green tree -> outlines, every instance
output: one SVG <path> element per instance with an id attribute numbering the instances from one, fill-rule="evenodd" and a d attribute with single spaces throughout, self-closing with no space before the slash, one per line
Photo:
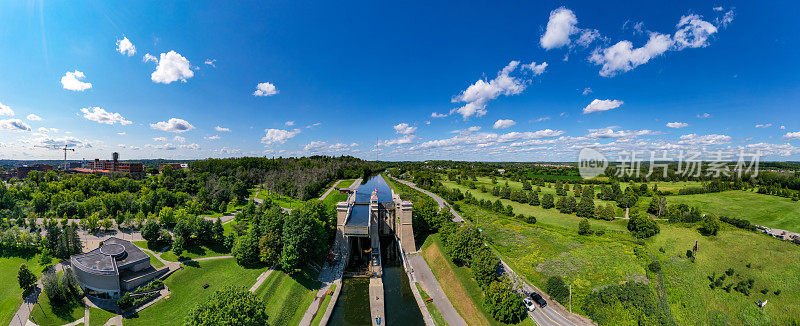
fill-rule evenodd
<path id="1" fill-rule="evenodd" d="M 539 193 L 538 191 L 535 192 L 530 192 L 529 200 L 529 204 L 533 206 L 540 206 Z"/>
<path id="2" fill-rule="evenodd" d="M 578 229 L 578 234 L 581 235 L 591 235 L 592 233 L 588 219 L 584 218 L 579 222 Z"/>
<path id="3" fill-rule="evenodd" d="M 303 264 L 322 255 L 327 249 L 327 239 L 325 225 L 324 223 L 330 219 L 326 214 L 327 210 L 323 207 L 319 207 L 320 201 L 309 201 L 302 207 L 288 216 L 283 228 L 283 232 L 281 239 L 283 246 L 281 254 L 281 265 L 284 270 L 288 272 L 293 272 Z"/>
<path id="4" fill-rule="evenodd" d="M 547 293 L 554 299 L 562 304 L 567 302 L 569 295 L 569 288 L 564 282 L 562 278 L 558 276 L 553 276 L 548 278 L 545 288 Z"/>
<path id="5" fill-rule="evenodd" d="M 445 248 L 448 253 L 455 264 L 460 265 L 468 264 L 471 260 L 473 255 L 483 246 L 483 240 L 482 236 L 476 228 L 466 227 L 460 227 L 453 233 L 446 237 Z"/>
<path id="6" fill-rule="evenodd" d="M 279 236 L 271 232 L 266 232 L 259 240 L 260 261 L 270 266 L 280 261 L 280 256 L 282 249 L 282 245 Z"/>
<path id="7" fill-rule="evenodd" d="M 482 247 L 472 258 L 470 266 L 473 276 L 479 285 L 484 288 L 489 285 L 492 281 L 496 279 L 498 268 L 500 263 L 499 258 L 492 253 L 491 250 L 485 247 Z"/>
<path id="8" fill-rule="evenodd" d="M 36 276 L 31 272 L 25 264 L 22 264 L 19 269 L 17 277 L 20 288 L 27 292 L 29 290 L 36 284 L 37 280 Z"/>
<path id="9" fill-rule="evenodd" d="M 542 196 L 541 205 L 541 207 L 547 209 L 553 208 L 554 207 L 553 196 L 552 194 L 546 193 Z"/>
<path id="10" fill-rule="evenodd" d="M 184 321 L 184 325 L 191 326 L 196 326 L 237 325 L 248 326 L 267 325 L 267 321 L 268 317 L 265 303 L 259 298 L 244 289 L 233 287 L 226 287 L 226 288 L 215 292 L 206 302 L 200 304 L 192 309 Z"/>
<path id="11" fill-rule="evenodd" d="M 526 311 L 521 297 L 512 287 L 510 283 L 507 279 L 493 281 L 487 289 L 484 303 L 487 310 L 495 319 L 503 323 L 511 324 L 515 324 L 526 317 Z"/>
<path id="12" fill-rule="evenodd" d="M 254 266 L 260 262 L 259 251 L 259 236 L 257 228 L 251 227 L 248 231 L 247 235 L 238 238 L 233 248 L 232 253 L 239 265 L 244 266 Z"/>
<path id="13" fill-rule="evenodd" d="M 145 223 L 141 230 L 141 234 L 143 238 L 147 241 L 150 246 L 154 244 L 159 240 L 161 227 L 155 220 L 149 219 Z"/>
<path id="14" fill-rule="evenodd" d="M 579 204 L 577 205 L 576 214 L 577 216 L 587 218 L 594 218 L 595 211 L 595 207 L 593 199 L 585 192 L 581 197 Z M 586 188 L 589 190 L 589 187 Z"/>
<path id="15" fill-rule="evenodd" d="M 711 215 L 707 215 L 702 221 L 699 230 L 703 235 L 709 236 L 716 235 L 720 229 L 720 224 L 719 219 L 715 216 Z"/>
<path id="16" fill-rule="evenodd" d="M 657 223 L 657 222 L 647 217 L 640 216 L 640 214 L 634 213 L 630 218 L 627 225 L 627 229 L 637 238 L 647 238 L 652 236 L 660 232 L 660 228 Z"/>
<path id="17" fill-rule="evenodd" d="M 179 235 L 177 235 L 174 239 L 171 249 L 174 254 L 178 257 L 180 257 L 185 249 L 185 240 L 183 236 Z"/>

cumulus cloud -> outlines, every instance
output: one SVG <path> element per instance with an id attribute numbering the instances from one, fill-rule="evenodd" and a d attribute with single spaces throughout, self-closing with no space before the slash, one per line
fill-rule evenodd
<path id="1" fill-rule="evenodd" d="M 767 128 L 772 126 L 772 124 L 770 123 L 766 124 L 757 124 L 756 123 L 755 128 Z"/>
<path id="2" fill-rule="evenodd" d="M 412 143 L 418 138 L 415 135 L 411 134 L 407 135 L 405 135 L 394 139 L 384 140 L 382 140 L 378 142 L 378 146 L 389 146 L 400 145 Z"/>
<path id="3" fill-rule="evenodd" d="M 214 129 L 219 132 L 230 132 L 230 130 L 231 129 L 220 126 L 215 126 L 215 128 Z"/>
<path id="4" fill-rule="evenodd" d="M 151 75 L 152 82 L 168 84 L 179 80 L 185 82 L 194 76 L 189 60 L 174 51 L 170 51 L 167 53 L 161 53 L 156 70 Z"/>
<path id="5" fill-rule="evenodd" d="M 4 119 L 0 121 L 0 130 L 21 131 L 31 131 L 31 128 L 20 119 Z"/>
<path id="6" fill-rule="evenodd" d="M 295 121 L 286 121 L 284 124 L 287 126 L 293 126 L 295 125 Z"/>
<path id="7" fill-rule="evenodd" d="M 536 119 L 535 118 L 534 122 L 540 122 L 552 119 L 549 117 L 541 117 Z"/>
<path id="8" fill-rule="evenodd" d="M 261 143 L 268 145 L 277 144 L 282 144 L 294 137 L 302 131 L 299 129 L 288 130 L 274 129 L 265 129 L 265 136 L 261 139 Z"/>
<path id="9" fill-rule="evenodd" d="M 154 141 L 158 141 L 165 142 L 166 140 L 166 138 L 164 137 L 157 137 L 153 138 Z"/>
<path id="10" fill-rule="evenodd" d="M 121 114 L 108 112 L 103 109 L 99 107 L 93 107 L 89 108 L 83 108 L 80 110 L 83 114 L 83 117 L 89 120 L 104 124 L 114 124 L 118 123 L 121 125 L 127 125 L 133 123 L 130 121 L 125 119 Z"/>
<path id="11" fill-rule="evenodd" d="M 494 123 L 493 128 L 496 129 L 505 129 L 515 125 L 517 123 L 513 120 L 507 119 L 499 119 Z"/>
<path id="12" fill-rule="evenodd" d="M 216 59 L 206 59 L 204 62 L 204 64 L 208 65 L 215 68 L 216 67 L 215 65 Z"/>
<path id="13" fill-rule="evenodd" d="M 522 65 L 523 69 L 526 69 L 530 71 L 535 75 L 540 75 L 545 72 L 545 70 L 548 66 L 547 62 L 543 62 L 543 63 L 537 65 L 537 63 L 536 62 L 532 62 L 529 64 Z"/>
<path id="14" fill-rule="evenodd" d="M 465 121 L 472 116 L 482 116 L 486 114 L 486 106 L 489 101 L 495 99 L 501 95 L 507 96 L 520 94 L 526 87 L 529 81 L 509 75 L 516 70 L 520 63 L 519 61 L 512 61 L 499 72 L 498 76 L 490 81 L 480 80 L 471 85 L 460 94 L 454 97 L 451 102 L 455 103 L 462 102 L 467 103 L 459 108 L 451 109 L 450 114 L 457 113 L 462 115 Z"/>
<path id="15" fill-rule="evenodd" d="M 700 136 L 696 134 L 689 134 L 680 136 L 679 144 L 690 145 L 698 145 L 702 146 L 711 145 L 719 145 L 726 144 L 730 142 L 732 138 L 726 135 L 716 134 L 704 135 Z"/>
<path id="16" fill-rule="evenodd" d="M 211 136 L 205 136 L 204 139 L 207 140 L 216 140 L 220 139 L 220 136 L 218 135 L 215 135 Z"/>
<path id="17" fill-rule="evenodd" d="M 64 146 L 82 148 L 93 148 L 92 144 L 84 140 L 69 136 L 58 138 L 51 138 L 47 136 L 43 136 L 34 140 L 38 144 L 49 147 L 59 146 Z"/>
<path id="18" fill-rule="evenodd" d="M 789 132 L 784 135 L 783 138 L 787 140 L 796 140 L 800 139 L 800 131 L 795 131 L 797 132 Z"/>
<path id="19" fill-rule="evenodd" d="M 185 137 L 179 136 L 174 136 L 173 140 L 179 143 L 184 143 L 186 141 Z"/>
<path id="20" fill-rule="evenodd" d="M 585 114 L 610 110 L 617 108 L 625 102 L 618 100 L 608 100 L 610 99 L 603 100 L 595 99 L 583 109 L 583 113 Z"/>
<path id="21" fill-rule="evenodd" d="M 718 26 L 722 26 L 723 28 L 727 28 L 727 25 L 731 23 L 733 21 L 734 17 L 734 11 L 732 10 L 728 10 L 722 17 L 717 19 L 717 24 Z"/>
<path id="22" fill-rule="evenodd" d="M 698 113 L 697 118 L 702 119 L 710 118 L 712 116 L 708 113 L 701 113 L 703 114 L 699 114 Z"/>
<path id="23" fill-rule="evenodd" d="M 680 122 L 671 122 L 666 124 L 666 126 L 670 128 L 674 128 L 678 129 L 687 127 L 688 125 L 688 123 Z"/>
<path id="24" fill-rule="evenodd" d="M 688 48 L 698 48 L 708 46 L 708 38 L 713 34 L 717 32 L 717 28 L 709 22 L 702 20 L 700 16 L 695 14 L 683 16 L 676 26 L 678 29 L 674 35 L 674 42 L 673 49 L 679 51 Z"/>
<path id="25" fill-rule="evenodd" d="M 28 114 L 26 118 L 31 121 L 41 121 L 42 119 L 42 118 L 34 114 Z"/>
<path id="26" fill-rule="evenodd" d="M 504 134 L 499 134 L 491 132 L 471 132 L 467 130 L 456 131 L 460 134 L 450 138 L 427 141 L 411 149 L 423 149 L 439 147 L 450 147 L 468 145 L 472 145 L 480 147 L 485 147 L 507 142 L 511 142 L 521 140 L 540 139 L 557 137 L 563 134 L 565 131 L 547 129 L 531 132 L 512 132 Z M 474 131 L 480 130 L 475 128 Z"/>
<path id="27" fill-rule="evenodd" d="M 117 132 L 118 135 L 126 135 L 126 132 Z"/>
<path id="28" fill-rule="evenodd" d="M 432 118 L 443 118 L 448 116 L 448 114 L 441 114 L 437 112 L 433 112 L 431 115 Z"/>
<path id="29" fill-rule="evenodd" d="M 182 119 L 172 118 L 167 121 L 163 121 L 155 123 L 150 124 L 151 128 L 168 132 L 180 133 L 188 131 L 196 128 L 188 122 Z"/>
<path id="30" fill-rule="evenodd" d="M 590 129 L 586 137 L 589 138 L 633 138 L 641 136 L 645 136 L 656 135 L 660 134 L 659 132 L 645 129 L 643 130 L 614 130 L 614 127 L 606 127 L 608 128 L 594 129 Z"/>
<path id="31" fill-rule="evenodd" d="M 316 153 L 327 152 L 338 152 L 350 150 L 355 147 L 359 145 L 356 143 L 347 144 L 341 143 L 329 144 L 324 141 L 312 141 L 312 142 L 304 146 L 304 150 L 308 152 Z"/>
<path id="32" fill-rule="evenodd" d="M 14 111 L 7 105 L 0 103 L 0 116 L 12 116 L 14 115 Z"/>
<path id="33" fill-rule="evenodd" d="M 399 134 L 412 134 L 416 132 L 417 131 L 417 127 L 413 126 L 408 125 L 410 124 L 405 123 L 401 123 L 399 124 L 398 124 L 393 127 L 396 133 Z"/>
<path id="34" fill-rule="evenodd" d="M 778 128 L 781 130 L 785 130 L 787 128 L 783 125 L 782 125 Z"/>
<path id="35" fill-rule="evenodd" d="M 146 63 L 147 62 L 151 62 L 158 63 L 158 58 L 157 58 L 153 55 L 149 53 L 146 53 L 143 57 L 142 61 Z"/>
<path id="36" fill-rule="evenodd" d="M 117 47 L 116 51 L 120 53 L 127 56 L 132 56 L 136 53 L 136 49 L 134 45 L 132 43 L 127 37 L 123 37 L 122 39 L 118 39 L 116 42 Z"/>
<path id="37" fill-rule="evenodd" d="M 577 23 L 577 18 L 571 10 L 561 7 L 550 12 L 550 16 L 546 28 L 545 33 L 541 36 L 540 41 L 541 47 L 548 50 L 562 47 L 566 45 L 570 44 L 570 36 L 578 32 Z"/>
<path id="38" fill-rule="evenodd" d="M 83 82 L 78 79 L 86 78 L 83 72 L 75 70 L 74 72 L 67 72 L 61 79 L 62 87 L 65 89 L 75 91 L 83 91 L 92 87 L 92 84 L 87 82 Z"/>
<path id="39" fill-rule="evenodd" d="M 583 92 L 582 90 L 582 95 L 587 95 L 593 92 L 593 90 L 591 88 L 587 87 L 588 88 L 584 88 Z"/>
<path id="40" fill-rule="evenodd" d="M 257 96 L 270 96 L 275 95 L 279 92 L 274 84 L 267 82 L 263 82 L 258 84 L 256 89 L 252 94 L 252 95 Z"/>

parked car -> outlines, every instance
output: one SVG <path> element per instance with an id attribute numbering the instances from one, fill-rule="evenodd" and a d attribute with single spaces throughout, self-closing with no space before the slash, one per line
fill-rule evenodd
<path id="1" fill-rule="evenodd" d="M 544 300 L 542 296 L 537 293 L 534 292 L 530 294 L 530 298 L 537 304 L 538 304 L 540 308 L 543 308 L 547 306 L 547 302 Z"/>
<path id="2" fill-rule="evenodd" d="M 529 312 L 533 312 L 535 310 L 535 306 L 533 302 L 528 298 L 523 298 L 523 302 L 526 308 Z"/>

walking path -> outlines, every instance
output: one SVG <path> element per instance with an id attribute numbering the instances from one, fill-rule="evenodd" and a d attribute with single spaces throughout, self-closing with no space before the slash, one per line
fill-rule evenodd
<path id="1" fill-rule="evenodd" d="M 271 274 L 273 271 L 272 267 L 269 270 L 259 275 L 256 282 L 249 290 L 249 292 L 254 293 L 261 285 Z"/>
<path id="2" fill-rule="evenodd" d="M 34 288 L 23 298 L 23 302 L 16 312 L 9 325 L 12 326 L 24 326 L 29 323 L 28 318 L 30 317 L 31 311 L 37 302 L 39 296 L 42 292 L 42 279 L 40 278 L 34 286 Z M 70 263 L 66 262 L 61 262 L 52 266 L 52 272 L 56 273 L 63 270 Z"/>
<path id="3" fill-rule="evenodd" d="M 426 190 L 417 187 L 414 183 L 407 181 L 398 179 L 390 175 L 392 179 L 406 185 L 427 195 L 433 198 L 438 203 L 439 207 L 439 211 L 449 205 L 446 205 L 446 201 L 437 195 Z M 456 222 L 463 223 L 464 219 L 451 207 L 450 208 L 451 214 L 454 216 L 453 221 Z"/>
<path id="4" fill-rule="evenodd" d="M 333 189 L 343 180 L 339 180 L 333 185 L 320 197 L 319 198 L 320 201 L 324 200 Z"/>
<path id="5" fill-rule="evenodd" d="M 412 254 L 407 256 L 411 268 L 411 272 L 415 280 L 420 283 L 430 298 L 432 298 L 434 304 L 441 314 L 444 319 L 449 325 L 453 326 L 468 325 L 458 313 L 444 292 L 435 276 L 422 256 L 418 254 Z"/>

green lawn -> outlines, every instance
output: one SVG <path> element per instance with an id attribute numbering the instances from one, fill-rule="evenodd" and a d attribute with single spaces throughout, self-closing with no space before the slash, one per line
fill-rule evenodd
<path id="1" fill-rule="evenodd" d="M 255 295 L 262 298 L 267 306 L 268 320 L 271 325 L 298 325 L 308 307 L 309 307 L 320 287 L 320 283 L 316 279 L 316 273 L 304 269 L 292 275 L 290 275 L 278 270 L 273 271 L 260 287 L 256 290 Z"/>
<path id="2" fill-rule="evenodd" d="M 661 234 L 647 240 L 647 245 L 662 263 L 671 309 L 678 325 L 711 323 L 712 316 L 718 319 L 725 319 L 734 325 L 786 325 L 793 319 L 800 322 L 800 277 L 800 246 L 776 240 L 765 235 L 741 230 L 730 226 L 724 226 L 717 237 L 702 237 L 695 229 L 675 225 L 661 224 Z M 722 289 L 710 289 L 708 276 L 714 273 L 718 276 L 729 268 L 734 268 L 735 274 L 725 280 L 724 285 L 751 278 L 755 281 L 751 294 L 747 296 L 733 290 L 729 293 Z M 686 251 L 692 248 L 696 240 L 699 248 L 696 261 L 692 263 L 685 256 Z M 754 302 L 760 299 L 769 301 L 764 310 L 764 314 L 760 313 Z M 767 294 L 761 294 L 761 289 L 768 289 Z M 782 293 L 775 296 L 774 291 L 779 289 Z"/>
<path id="3" fill-rule="evenodd" d="M 89 308 L 89 326 L 101 326 L 105 324 L 108 320 L 116 315 L 116 313 L 107 311 L 102 309 L 94 308 Z"/>
<path id="4" fill-rule="evenodd" d="M 169 297 L 162 299 L 140 312 L 138 316 L 124 321 L 125 325 L 177 325 L 182 324 L 184 318 L 192 308 L 208 299 L 211 294 L 227 286 L 235 286 L 249 289 L 261 273 L 267 270 L 267 268 L 245 268 L 236 264 L 235 259 L 215 259 L 184 264 L 183 269 L 176 272 L 165 280 L 165 284 L 171 292 Z M 202 283 L 210 283 L 207 289 L 202 289 Z"/>
<path id="5" fill-rule="evenodd" d="M 150 257 L 150 263 L 153 267 L 157 269 L 165 266 L 165 264 L 151 253 L 151 252 L 146 251 L 146 252 Z"/>
<path id="6" fill-rule="evenodd" d="M 755 224 L 781 229 L 800 232 L 800 202 L 795 202 L 790 199 L 776 196 L 766 195 L 748 191 L 726 191 L 726 192 L 692 195 L 666 196 L 668 204 L 675 204 L 682 203 L 699 208 L 703 212 L 745 219 Z M 650 204 L 648 200 L 638 205 L 645 205 Z"/>
<path id="7" fill-rule="evenodd" d="M 188 259 L 194 259 L 207 257 L 224 256 L 230 255 L 231 253 L 221 248 L 217 248 L 200 245 L 189 247 L 181 254 L 180 260 L 171 250 L 165 252 L 161 254 L 161 258 L 168 261 L 176 261 Z"/>
<path id="8" fill-rule="evenodd" d="M 443 326 L 447 325 L 447 323 L 436 306 L 434 302 L 426 302 L 426 307 L 432 318 L 434 322 L 434 325 L 439 326 Z M 419 283 L 415 282 L 415 285 L 418 290 L 423 301 L 430 299 L 430 296 L 427 294 Z"/>
<path id="9" fill-rule="evenodd" d="M 329 305 L 333 295 L 327 295 L 326 293 L 325 297 L 322 302 L 317 313 L 312 321 L 311 325 L 313 326 L 317 326 L 319 325 L 324 314 L 327 309 L 328 305 Z M 329 288 L 328 292 L 332 293 L 336 290 L 337 284 L 331 284 L 330 288 Z"/>
<path id="10" fill-rule="evenodd" d="M 237 205 L 229 204 L 225 212 L 215 212 L 211 211 L 200 214 L 203 216 L 213 218 L 221 217 L 235 212 L 241 209 L 245 206 L 245 204 L 241 204 Z"/>
<path id="11" fill-rule="evenodd" d="M 72 322 L 83 317 L 85 313 L 85 308 L 81 302 L 72 302 L 72 304 L 65 306 L 52 306 L 47 296 L 43 292 L 39 297 L 38 303 L 33 307 L 29 320 L 40 326 L 61 325 Z"/>
<path id="12" fill-rule="evenodd" d="M 16 311 L 22 302 L 22 289 L 18 286 L 17 274 L 19 269 L 22 264 L 26 264 L 31 271 L 38 276 L 41 276 L 42 268 L 38 263 L 39 255 L 30 255 L 25 257 L 5 256 L 0 257 L 0 286 L 0 325 L 8 325 L 11 321 Z"/>
<path id="13" fill-rule="evenodd" d="M 301 207 L 305 202 L 297 199 L 285 196 L 274 194 L 269 194 L 267 190 L 262 190 L 259 194 L 257 198 L 264 200 L 269 199 L 273 202 L 281 207 L 291 209 L 297 209 Z"/>
<path id="14" fill-rule="evenodd" d="M 437 233 L 428 237 L 422 247 L 422 255 L 438 280 L 448 298 L 468 325 L 506 325 L 495 320 L 485 309 L 483 303 L 484 294 L 480 287 L 472 277 L 469 268 L 455 266 L 442 248 L 442 243 Z M 527 318 L 516 325 L 534 325 L 531 319 Z"/>

